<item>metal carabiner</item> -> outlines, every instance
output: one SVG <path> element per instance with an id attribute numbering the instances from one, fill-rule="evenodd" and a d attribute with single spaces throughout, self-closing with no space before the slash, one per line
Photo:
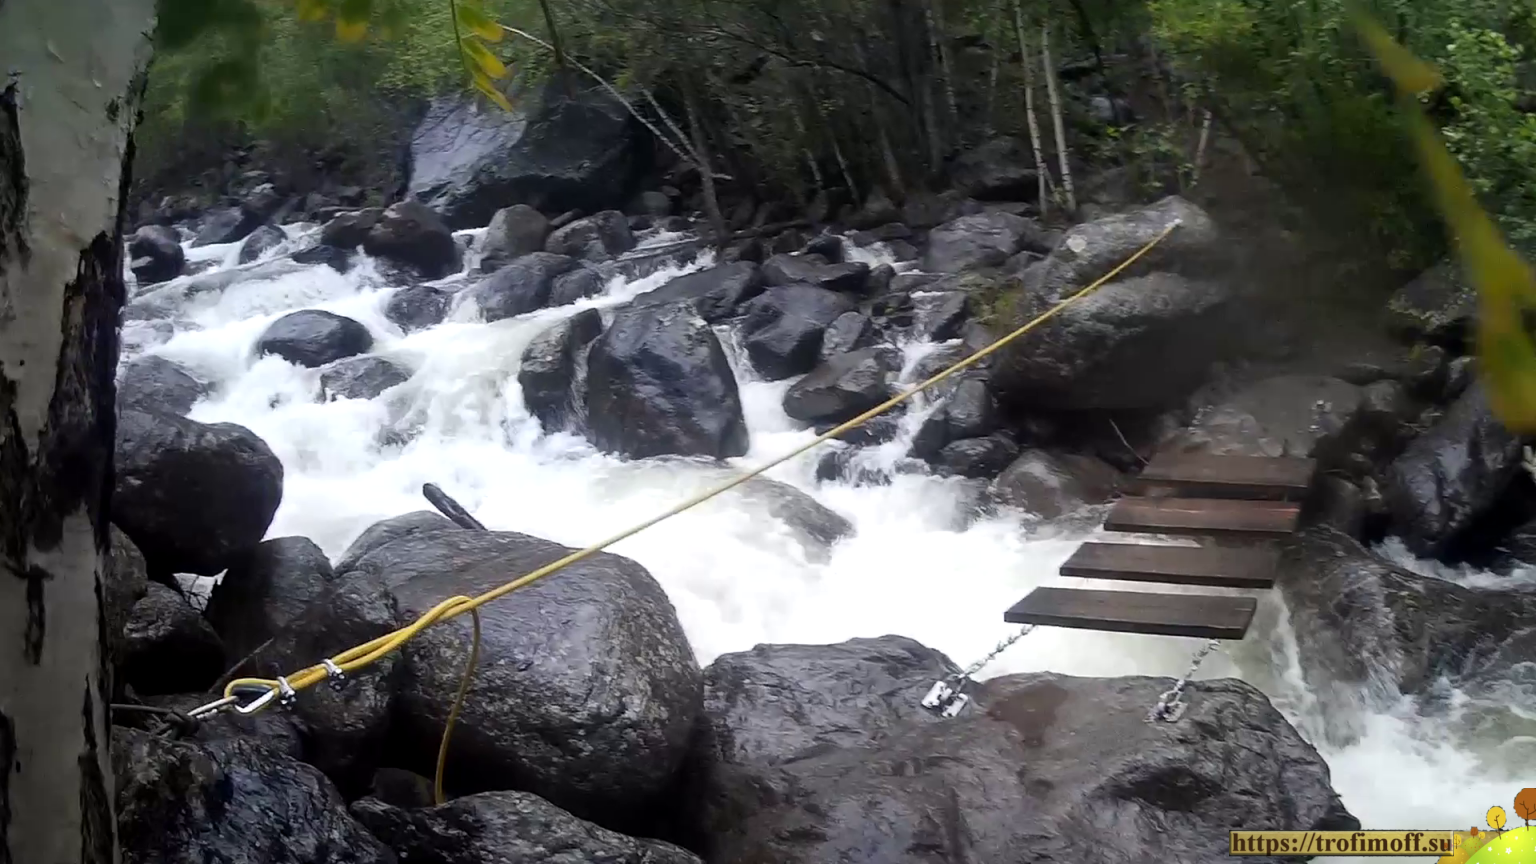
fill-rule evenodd
<path id="1" fill-rule="evenodd" d="M 261 688 L 264 692 L 250 702 L 242 705 L 238 703 L 238 696 L 230 698 L 237 700 L 234 709 L 237 713 L 247 716 L 257 713 L 265 708 L 278 697 L 280 691 L 275 687 Z M 257 688 L 239 688 L 243 690 Z"/>
<path id="2" fill-rule="evenodd" d="M 228 696 L 197 707 L 188 712 L 187 716 L 195 720 L 200 720 L 214 715 L 232 706 L 237 706 L 239 701 L 238 696 Z"/>

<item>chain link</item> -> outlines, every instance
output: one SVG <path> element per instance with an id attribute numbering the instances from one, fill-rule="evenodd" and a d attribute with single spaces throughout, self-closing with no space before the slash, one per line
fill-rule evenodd
<path id="1" fill-rule="evenodd" d="M 1017 632 L 999 642 L 990 652 L 955 675 L 950 676 L 949 680 L 958 683 L 962 683 L 968 680 L 1012 646 L 1033 631 L 1036 625 L 1025 625 Z"/>
<path id="2" fill-rule="evenodd" d="M 1034 630 L 1036 625 L 1025 625 L 1017 632 L 1001 641 L 989 652 L 980 659 L 961 670 L 935 682 L 921 702 L 924 707 L 946 718 L 957 716 L 969 702 L 969 697 L 963 693 L 963 689 L 973 676 L 1013 645 Z"/>
<path id="3" fill-rule="evenodd" d="M 1195 654 L 1185 675 L 1176 681 L 1173 687 L 1161 694 L 1157 702 L 1148 714 L 1148 722 L 1164 721 L 1175 722 L 1181 718 L 1187 706 L 1182 697 L 1189 680 L 1197 673 L 1204 660 L 1219 647 L 1219 640 L 1212 639 Z"/>

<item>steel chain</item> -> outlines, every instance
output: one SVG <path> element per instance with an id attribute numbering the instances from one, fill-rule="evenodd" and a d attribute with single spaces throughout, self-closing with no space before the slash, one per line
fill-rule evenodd
<path id="1" fill-rule="evenodd" d="M 963 689 L 973 676 L 1013 645 L 1035 629 L 1035 625 L 1025 625 L 1017 632 L 1002 640 L 989 652 L 980 659 L 961 670 L 935 682 L 922 700 L 922 706 L 944 717 L 953 717 L 958 715 L 969 701 L 969 697 L 963 693 Z"/>
<path id="2" fill-rule="evenodd" d="M 1210 639 L 1194 656 L 1190 666 L 1184 676 L 1176 681 L 1173 687 L 1161 694 L 1158 700 L 1149 713 L 1147 718 L 1148 722 L 1164 721 L 1175 722 L 1182 716 L 1187 706 L 1182 699 L 1184 691 L 1189 681 L 1198 671 L 1205 658 L 1220 646 L 1219 639 Z"/>

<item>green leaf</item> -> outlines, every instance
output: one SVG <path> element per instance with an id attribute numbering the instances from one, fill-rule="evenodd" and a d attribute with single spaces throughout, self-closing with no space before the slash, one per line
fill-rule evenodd
<path id="1" fill-rule="evenodd" d="M 514 110 L 511 104 L 506 98 L 496 87 L 493 81 L 482 72 L 477 69 L 472 71 L 471 75 L 474 87 L 498 106 L 504 110 L 510 112 Z"/>
<path id="2" fill-rule="evenodd" d="M 328 0 L 297 0 L 296 7 L 296 13 L 299 20 L 306 22 L 317 22 L 325 20 L 329 12 Z"/>
<path id="3" fill-rule="evenodd" d="M 367 18 L 360 21 L 349 20 L 338 15 L 335 26 L 337 39 L 345 43 L 355 43 L 363 40 L 366 36 L 368 28 Z"/>
<path id="4" fill-rule="evenodd" d="M 456 5 L 456 13 L 458 22 L 464 29 L 488 42 L 494 43 L 498 42 L 503 38 L 504 32 L 499 24 L 490 18 L 481 10 L 471 3 L 464 0 L 459 0 Z"/>
<path id="5" fill-rule="evenodd" d="M 195 111 L 210 116 L 222 116 L 231 114 L 253 103 L 253 98 L 258 92 L 258 70 L 254 56 L 233 56 L 217 60 L 197 70 L 193 75 L 188 95 L 190 106 Z"/>
<path id="6" fill-rule="evenodd" d="M 498 80 L 506 77 L 508 71 L 505 65 L 483 44 L 472 38 L 467 37 L 461 40 L 461 46 L 465 53 L 473 62 L 477 68 L 489 78 Z"/>
<path id="7" fill-rule="evenodd" d="M 155 38 L 157 49 L 173 51 L 186 47 L 206 32 L 215 29 L 231 31 L 259 30 L 262 24 L 261 11 L 249 0 L 160 0 L 157 8 L 158 22 Z"/>

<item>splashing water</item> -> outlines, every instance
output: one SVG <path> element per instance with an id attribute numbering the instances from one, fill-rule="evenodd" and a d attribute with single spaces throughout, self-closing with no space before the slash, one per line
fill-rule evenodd
<path id="1" fill-rule="evenodd" d="M 213 262 L 212 269 L 137 293 L 170 297 L 164 321 L 129 321 L 124 328 L 124 359 L 145 351 L 180 362 L 215 388 L 190 414 L 197 421 L 241 423 L 266 440 L 285 466 L 284 495 L 268 536 L 304 535 L 335 559 L 363 529 L 380 519 L 427 507 L 419 492 L 424 482 L 439 483 L 490 528 L 520 531 L 579 547 L 616 533 L 723 479 L 719 468 L 683 461 L 626 462 L 601 454 L 576 435 L 543 435 L 525 406 L 516 374 L 524 346 L 546 328 L 584 308 L 611 309 L 672 278 L 710 265 L 710 255 L 633 280 L 614 277 L 600 296 L 486 325 L 463 305 L 444 324 L 406 335 L 382 314 L 391 289 L 364 255 L 345 276 L 325 266 L 260 270 L 312 233 L 314 226 L 287 226 L 290 241 L 247 268 L 256 276 L 216 290 L 185 291 L 194 280 L 235 267 L 239 243 L 190 249 L 189 262 Z M 818 450 L 769 472 L 851 520 L 856 533 L 818 557 L 750 495 L 726 495 L 612 547 L 645 565 L 668 591 L 701 662 L 764 642 L 827 643 L 899 632 L 941 650 L 962 665 L 981 656 L 1012 631 L 1000 612 L 1048 579 L 1091 531 L 1006 513 L 977 519 L 965 481 L 894 471 L 929 409 L 919 400 L 902 419 L 895 441 L 863 451 L 859 459 L 893 474 L 889 485 L 856 486 L 814 480 Z M 1341 749 L 1320 745 L 1346 804 L 1368 828 L 1462 827 L 1493 803 L 1507 804 L 1526 782 L 1479 767 L 1481 760 L 1446 743 L 1437 721 L 1420 718 L 1406 702 L 1366 720 L 1360 742 Z M 308 307 L 355 318 L 374 334 L 374 353 L 415 369 L 413 378 L 373 400 L 317 401 L 319 372 L 252 355 L 256 338 L 277 316 Z M 984 670 L 983 676 L 1045 670 L 1077 675 L 1182 675 L 1199 640 L 1040 628 Z M 1262 688 L 1310 740 L 1321 741 L 1315 701 L 1301 680 L 1295 642 L 1283 609 L 1273 609 L 1242 644 L 1213 654 L 1196 677 L 1239 676 Z M 728 330 L 719 330 L 739 382 L 752 448 L 735 466 L 749 468 L 814 438 L 779 407 L 790 381 L 764 382 L 753 374 Z M 942 346 L 917 342 L 902 346 L 906 383 L 923 357 Z M 470 243 L 465 272 L 437 282 L 448 288 L 464 285 L 482 229 L 459 234 Z M 416 432 L 403 446 L 380 446 L 380 434 L 395 428 Z M 887 263 L 882 249 L 858 249 L 859 261 Z"/>

